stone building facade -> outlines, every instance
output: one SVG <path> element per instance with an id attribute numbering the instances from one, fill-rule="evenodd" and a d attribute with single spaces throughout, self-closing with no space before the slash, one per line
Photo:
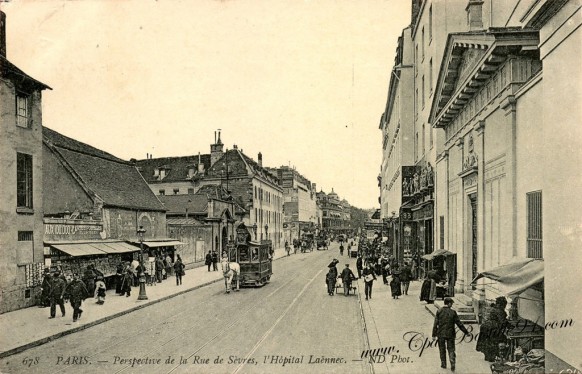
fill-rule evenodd
<path id="1" fill-rule="evenodd" d="M 44 267 L 43 256 L 43 192 L 42 169 L 43 158 L 42 151 L 42 91 L 51 88 L 32 78 L 6 59 L 6 14 L 0 11 L 0 171 L 2 175 L 0 179 L 0 190 L 3 194 L 0 203 L 0 313 L 6 312 L 33 305 L 37 302 Z"/>

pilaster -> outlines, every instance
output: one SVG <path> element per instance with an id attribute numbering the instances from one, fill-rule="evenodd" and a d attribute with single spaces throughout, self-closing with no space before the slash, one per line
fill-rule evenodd
<path id="1" fill-rule="evenodd" d="M 517 101 L 514 95 L 509 95 L 501 102 L 500 107 L 505 111 L 505 115 L 507 119 L 507 133 L 509 142 L 508 151 L 508 170 L 510 170 L 508 189 L 507 193 L 510 198 L 510 205 L 512 221 L 511 220 L 512 244 L 512 257 L 517 256 L 517 216 L 516 212 L 517 202 L 517 177 L 516 173 L 517 169 L 517 162 L 516 131 L 517 127 L 516 120 L 516 107 Z"/>

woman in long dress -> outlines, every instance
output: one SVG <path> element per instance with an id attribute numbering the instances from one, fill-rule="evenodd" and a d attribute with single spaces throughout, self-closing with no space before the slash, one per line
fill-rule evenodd
<path id="1" fill-rule="evenodd" d="M 391 292 L 393 299 L 398 299 L 398 297 L 402 295 L 401 288 L 401 282 L 400 278 L 401 272 L 398 265 L 396 264 L 393 269 L 392 272 L 392 279 L 390 283 Z"/>
<path id="2" fill-rule="evenodd" d="M 507 326 L 507 313 L 504 311 L 507 304 L 506 298 L 501 296 L 496 299 L 496 303 L 489 309 L 489 313 L 484 316 L 485 320 L 481 326 L 476 346 L 477 351 L 484 353 L 486 362 L 494 362 L 499 352 L 499 344 L 506 342 L 505 330 Z"/>

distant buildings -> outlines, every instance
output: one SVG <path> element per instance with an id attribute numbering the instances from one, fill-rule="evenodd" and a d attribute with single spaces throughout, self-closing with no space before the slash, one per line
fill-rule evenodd
<path id="1" fill-rule="evenodd" d="M 322 213 L 322 229 L 328 233 L 341 234 L 350 232 L 357 228 L 352 228 L 350 223 L 351 219 L 351 214 L 349 210 L 350 206 L 346 200 L 341 200 L 332 187 L 332 191 L 328 194 L 322 191 L 317 193 L 317 197 L 318 201 L 321 205 Z"/>
<path id="2" fill-rule="evenodd" d="M 149 157 L 144 160 L 135 160 L 136 165 L 154 193 L 158 195 L 192 195 L 202 187 L 208 185 L 221 186 L 229 194 L 231 199 L 247 213 L 240 217 L 247 227 L 257 225 L 257 240 L 272 240 L 275 247 L 280 247 L 283 243 L 283 190 L 279 184 L 278 178 L 262 165 L 262 154 L 258 153 L 258 161 L 254 161 L 235 146 L 230 150 L 224 150 L 220 132 L 215 135 L 215 143 L 211 145 L 211 150 L 210 154 L 177 157 L 157 158 Z M 224 227 L 220 227 L 211 243 L 223 243 L 221 234 Z M 221 249 L 220 245 L 212 244 L 209 249 Z"/>
<path id="3" fill-rule="evenodd" d="M 291 244 L 294 239 L 300 238 L 301 234 L 307 232 L 315 232 L 319 227 L 320 223 L 317 218 L 317 209 L 316 184 L 307 179 L 294 169 L 286 166 L 281 166 L 280 168 L 274 169 L 270 169 L 278 178 L 283 191 L 284 204 L 283 205 L 283 226 L 284 240 Z"/>

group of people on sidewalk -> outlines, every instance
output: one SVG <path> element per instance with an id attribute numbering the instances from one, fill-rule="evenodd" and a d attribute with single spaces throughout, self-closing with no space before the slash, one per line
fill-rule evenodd
<path id="1" fill-rule="evenodd" d="M 214 250 L 212 251 L 208 251 L 208 252 L 205 257 L 205 264 L 207 267 L 209 273 L 211 270 L 211 265 L 212 267 L 212 271 L 218 271 L 218 266 L 219 258 L 218 253 Z"/>
<path id="2" fill-rule="evenodd" d="M 90 271 L 97 274 L 101 273 L 90 266 L 84 274 L 84 278 L 82 281 L 78 273 L 73 273 L 72 278 L 69 282 L 58 268 L 52 275 L 49 269 L 45 269 L 45 273 L 42 285 L 41 296 L 46 303 L 47 299 L 50 307 L 50 314 L 49 319 L 56 318 L 56 306 L 58 305 L 60 309 L 62 317 L 66 316 L 65 303 L 67 299 L 73 309 L 73 322 L 76 322 L 81 316 L 83 312 L 81 308 L 82 302 L 94 292 L 96 297 L 102 294 L 102 288 L 103 278 L 102 273 L 92 278 L 88 278 Z M 102 298 L 97 300 L 101 305 Z M 41 306 L 47 306 L 42 303 Z"/>

